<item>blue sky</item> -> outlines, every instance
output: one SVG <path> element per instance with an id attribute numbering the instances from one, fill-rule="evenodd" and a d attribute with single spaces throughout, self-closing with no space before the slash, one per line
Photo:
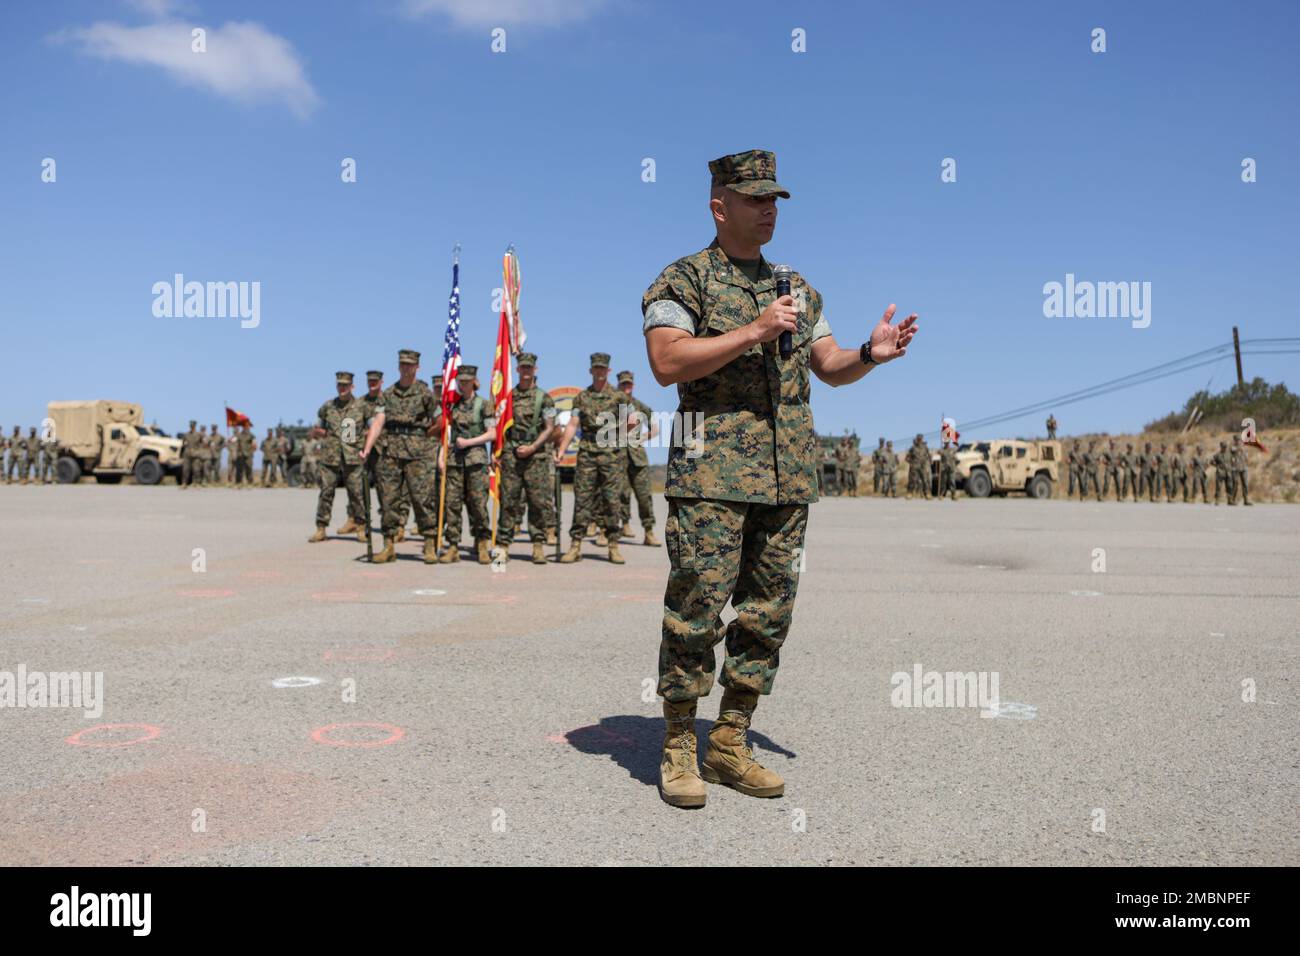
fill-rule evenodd
<path id="1" fill-rule="evenodd" d="M 489 365 L 497 327 L 491 299 L 507 242 L 520 252 L 525 322 L 544 385 L 585 384 L 588 353 L 605 350 L 638 375 L 638 395 L 656 408 L 675 408 L 675 394 L 650 378 L 641 331 L 640 294 L 665 264 L 710 242 L 707 160 L 752 147 L 772 148 L 789 190 L 767 258 L 792 263 L 821 291 L 838 342 L 856 347 L 889 302 L 921 314 L 922 331 L 908 357 L 847 388 L 813 387 L 817 430 L 897 437 L 935 428 L 942 413 L 961 423 L 1093 384 L 1228 341 L 1234 323 L 1248 339 L 1299 334 L 1288 291 L 1300 263 L 1297 110 L 1296 3 L 747 4 L 744 8 L 631 0 L 382 0 L 352 3 L 109 2 L 6 3 L 0 10 L 0 308 L 7 373 L 0 381 L 0 428 L 39 423 L 47 400 L 104 397 L 138 401 L 164 428 L 217 419 L 226 400 L 262 425 L 312 417 L 340 368 L 396 370 L 397 348 L 420 348 L 426 377 L 440 361 L 453 243 L 461 241 L 464 360 Z M 1172 410 L 1213 374 L 1216 390 L 1232 382 L 1230 361 L 1057 410 L 1064 431 L 1129 430 Z M 1151 326 L 1135 330 L 1126 319 L 1045 319 L 1043 285 L 1070 273 L 1082 280 L 1151 282 Z M 154 317 L 152 285 L 179 272 L 192 280 L 261 282 L 261 322 Z M 1246 356 L 1246 373 L 1298 387 L 1296 355 Z M 1036 433 L 1042 414 L 963 437 Z M 208 30 L 207 60 L 175 45 L 195 25 Z M 357 160 L 357 183 L 340 181 L 343 157 Z M 1258 182 L 1241 182 L 1242 158 L 1257 160 Z M 957 160 L 957 182 L 939 181 L 944 158 Z M 1093 28 L 1106 29 L 1106 53 L 1090 52 Z M 57 182 L 41 182 L 43 158 L 56 159 Z M 506 52 L 490 51 L 495 26 L 506 29 Z M 793 29 L 805 29 L 807 53 L 791 52 Z M 641 181 L 644 158 L 655 159 L 656 182 Z"/>

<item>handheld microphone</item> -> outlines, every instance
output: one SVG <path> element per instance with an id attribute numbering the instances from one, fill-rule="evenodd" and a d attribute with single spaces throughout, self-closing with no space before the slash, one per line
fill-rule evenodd
<path id="1" fill-rule="evenodd" d="M 777 297 L 787 296 L 791 294 L 791 277 L 792 271 L 788 265 L 776 265 L 773 270 L 776 286 Z M 779 352 L 782 359 L 788 359 L 791 355 L 793 350 L 792 341 L 792 332 L 783 330 L 779 337 Z"/>

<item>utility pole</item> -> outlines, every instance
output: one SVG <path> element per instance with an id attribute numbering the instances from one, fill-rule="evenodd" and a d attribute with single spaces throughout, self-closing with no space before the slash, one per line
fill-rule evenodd
<path id="1" fill-rule="evenodd" d="M 1236 369 L 1238 386 L 1243 386 L 1244 384 L 1238 328 L 1234 325 L 1233 330 L 1233 341 L 1236 364 Z"/>

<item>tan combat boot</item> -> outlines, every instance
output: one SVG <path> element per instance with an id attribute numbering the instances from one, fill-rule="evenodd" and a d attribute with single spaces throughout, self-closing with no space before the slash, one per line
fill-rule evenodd
<path id="1" fill-rule="evenodd" d="M 425 564 L 433 564 L 437 562 L 438 558 L 436 552 L 436 543 L 433 537 L 426 537 L 423 544 L 423 560 Z"/>
<path id="2" fill-rule="evenodd" d="M 399 528 L 395 537 L 395 541 L 399 543 L 405 540 L 406 536 L 406 530 L 404 526 Z"/>
<path id="3" fill-rule="evenodd" d="M 581 548 L 581 539 L 574 538 L 571 542 L 570 548 L 560 559 L 560 563 L 569 564 L 578 562 L 582 559 Z"/>
<path id="4" fill-rule="evenodd" d="M 477 562 L 480 564 L 490 564 L 492 559 L 489 552 L 488 541 L 485 539 L 478 539 L 476 542 L 476 548 Z"/>
<path id="5" fill-rule="evenodd" d="M 364 543 L 367 541 L 368 533 L 368 528 L 363 524 L 358 527 L 356 534 L 356 537 L 359 542 Z"/>
<path id="6" fill-rule="evenodd" d="M 533 543 L 532 548 L 532 563 L 545 565 L 547 562 L 543 543 L 539 541 Z"/>
<path id="7" fill-rule="evenodd" d="M 643 544 L 650 547 L 662 547 L 662 543 L 657 538 L 653 530 L 654 529 L 646 529 Z"/>
<path id="8" fill-rule="evenodd" d="M 307 539 L 309 543 L 316 543 L 324 541 L 327 539 L 327 531 L 325 525 L 317 525 L 316 531 L 312 536 Z"/>
<path id="9" fill-rule="evenodd" d="M 663 708 L 666 724 L 660 770 L 659 790 L 662 799 L 670 805 L 685 808 L 702 807 L 706 804 L 707 790 L 697 767 L 694 725 L 696 713 L 696 700 L 679 702 L 664 701 Z"/>
<path id="10" fill-rule="evenodd" d="M 781 797 L 784 792 L 784 782 L 778 774 L 765 768 L 754 759 L 746 738 L 758 694 L 727 689 L 723 697 L 718 718 L 709 733 L 709 748 L 702 762 L 701 775 L 709 783 L 726 785 L 744 794 L 757 797 Z"/>
<path id="11" fill-rule="evenodd" d="M 598 530 L 595 522 L 590 522 L 587 527 L 585 537 L 594 537 L 597 533 Z"/>
<path id="12" fill-rule="evenodd" d="M 608 555 L 610 563 L 622 565 L 626 562 L 619 549 L 619 541 L 610 541 L 608 544 Z"/>
<path id="13" fill-rule="evenodd" d="M 394 548 L 395 542 L 392 537 L 384 537 L 384 549 L 373 556 L 372 563 L 387 563 L 395 560 L 395 553 Z"/>
<path id="14" fill-rule="evenodd" d="M 345 535 L 354 533 L 359 529 L 360 525 L 354 518 L 349 517 L 343 526 L 338 529 L 336 533 L 340 535 Z"/>
<path id="15" fill-rule="evenodd" d="M 603 530 L 599 530 L 596 535 L 594 543 L 599 547 L 606 547 L 610 543 L 606 536 L 605 532 Z"/>
<path id="16" fill-rule="evenodd" d="M 629 522 L 625 522 L 620 532 L 620 536 L 624 538 L 634 538 L 634 532 Z"/>
<path id="17" fill-rule="evenodd" d="M 558 537 L 557 528 L 546 528 L 546 537 L 545 544 L 549 546 L 555 546 L 558 542 Z"/>
<path id="18" fill-rule="evenodd" d="M 449 564 L 459 562 L 460 558 L 458 545 L 447 545 L 444 549 L 442 554 L 439 559 L 439 563 Z"/>

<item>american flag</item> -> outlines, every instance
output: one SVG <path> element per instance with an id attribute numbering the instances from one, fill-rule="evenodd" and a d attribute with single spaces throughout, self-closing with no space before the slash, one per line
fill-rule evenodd
<path id="1" fill-rule="evenodd" d="M 453 266 L 453 286 L 449 302 L 449 318 L 445 338 L 443 366 L 443 382 L 441 400 L 444 419 L 444 435 L 449 423 L 450 407 L 460 398 L 456 383 L 457 373 L 461 363 L 460 358 L 459 328 L 460 318 L 459 265 L 457 260 Z"/>

